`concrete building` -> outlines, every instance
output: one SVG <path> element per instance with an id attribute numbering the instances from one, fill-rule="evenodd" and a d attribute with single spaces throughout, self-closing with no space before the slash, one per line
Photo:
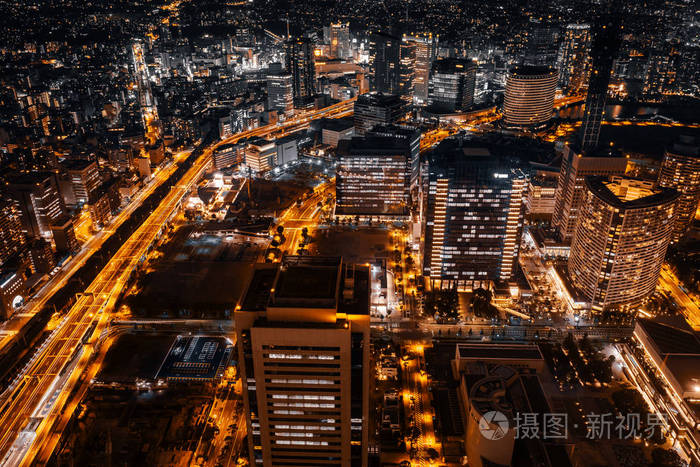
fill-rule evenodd
<path id="1" fill-rule="evenodd" d="M 336 148 L 341 140 L 346 140 L 351 138 L 354 134 L 354 123 L 352 119 L 348 118 L 343 118 L 339 119 L 323 119 L 320 123 L 322 144 Z"/>
<path id="2" fill-rule="evenodd" d="M 233 144 L 228 144 L 217 147 L 212 154 L 213 164 L 215 169 L 220 170 L 239 164 L 245 159 L 245 153 L 246 143 L 235 143 Z"/>
<path id="3" fill-rule="evenodd" d="M 625 173 L 627 161 L 619 152 L 612 150 L 587 153 L 577 152 L 575 148 L 567 145 L 564 148 L 555 197 L 555 204 L 552 219 L 553 226 L 557 229 L 560 239 L 565 242 L 570 242 L 574 234 L 581 207 L 584 199 L 585 191 L 584 178 L 588 176 L 604 176 L 621 175 Z"/>
<path id="4" fill-rule="evenodd" d="M 528 178 L 516 161 L 493 156 L 487 148 L 463 144 L 462 140 L 447 140 L 428 156 L 427 191 L 422 209 L 424 226 L 423 259 L 423 275 L 429 278 L 433 287 L 466 290 L 481 287 L 488 288 L 495 281 L 507 281 L 512 278 L 517 262 L 524 215 L 524 199 L 526 195 Z"/>
<path id="5" fill-rule="evenodd" d="M 56 174 L 51 172 L 34 172 L 21 174 L 10 178 L 7 187 L 7 191 L 14 200 L 15 204 L 22 215 L 22 223 L 24 232 L 30 237 L 51 240 L 52 236 L 51 224 L 60 217 L 64 215 L 65 208 L 59 192 Z"/>
<path id="6" fill-rule="evenodd" d="M 243 398 L 246 416 L 250 465 L 269 467 L 281 465 L 314 465 L 367 466 L 370 380 L 369 351 L 369 267 L 345 264 L 338 258 L 289 256 L 280 263 L 257 264 L 248 287 L 234 313 L 239 367 L 243 384 Z"/>
<path id="7" fill-rule="evenodd" d="M 376 125 L 387 125 L 396 123 L 403 117 L 406 112 L 405 102 L 396 95 L 392 95 L 379 93 L 369 93 L 359 96 L 354 105 L 354 117 L 355 135 L 362 136 Z"/>
<path id="8" fill-rule="evenodd" d="M 558 79 L 558 73 L 556 69 L 547 67 L 523 66 L 510 69 L 507 76 L 504 102 L 503 107 L 503 121 L 506 128 L 523 129 L 535 129 L 545 127 L 551 118 L 553 110 L 554 96 Z"/>
<path id="9" fill-rule="evenodd" d="M 338 149 L 336 175 L 336 216 L 359 216 L 363 218 L 402 219 L 409 215 L 410 201 L 411 149 L 409 140 L 385 136 L 364 136 L 342 141 Z"/>
<path id="10" fill-rule="evenodd" d="M 269 170 L 277 165 L 277 159 L 276 146 L 274 141 L 261 138 L 257 138 L 248 142 L 248 145 L 245 151 L 245 165 L 254 172 L 264 172 Z"/>
<path id="11" fill-rule="evenodd" d="M 276 140 L 275 145 L 276 145 L 277 165 L 282 165 L 287 164 L 298 159 L 298 153 L 299 135 L 292 134 Z"/>
<path id="12" fill-rule="evenodd" d="M 590 51 L 591 43 L 591 32 L 589 24 L 568 24 L 565 30 L 560 50 L 560 56 L 558 62 L 558 66 L 560 74 L 559 79 L 559 86 L 566 94 L 575 95 L 582 93 L 587 88 L 591 65 Z"/>
<path id="13" fill-rule="evenodd" d="M 436 57 L 439 36 L 429 33 L 423 34 L 404 34 L 402 38 L 402 42 L 409 42 L 415 44 L 415 57 L 413 63 L 414 68 L 413 73 L 412 91 L 413 93 L 413 102 L 418 105 L 426 105 L 428 99 L 430 70 Z"/>
<path id="14" fill-rule="evenodd" d="M 375 32 L 370 35 L 369 51 L 370 55 L 369 61 L 370 73 L 370 88 L 374 91 L 390 94 L 399 94 L 400 64 L 400 51 L 401 39 L 390 34 L 382 32 Z"/>
<path id="15" fill-rule="evenodd" d="M 268 96 L 267 105 L 269 110 L 276 110 L 282 112 L 290 111 L 293 107 L 293 78 L 291 74 L 281 74 L 277 75 L 267 75 L 267 90 Z"/>
<path id="16" fill-rule="evenodd" d="M 671 147 L 666 150 L 658 176 L 658 185 L 662 187 L 671 188 L 681 192 L 676 209 L 677 219 L 673 234 L 672 241 L 677 242 L 687 234 L 694 218 L 700 201 L 700 147 L 695 137 L 681 136 L 680 140 Z"/>
<path id="17" fill-rule="evenodd" d="M 76 237 L 72 220 L 67 215 L 63 215 L 51 223 L 51 230 L 56 250 L 59 254 L 73 254 L 80 250 L 80 245 Z"/>
<path id="18" fill-rule="evenodd" d="M 571 281 L 595 313 L 610 309 L 633 310 L 654 292 L 675 223 L 675 205 L 679 195 L 677 191 L 664 188 L 654 188 L 653 183 L 622 177 L 585 177 L 586 191 L 571 248 L 568 264 L 568 271 Z"/>
<path id="19" fill-rule="evenodd" d="M 285 67 L 287 73 L 291 75 L 292 79 L 292 90 L 294 105 L 298 107 L 316 94 L 315 85 L 315 74 L 313 50 L 313 45 L 309 39 L 299 37 L 288 41 L 285 45 L 286 57 Z"/>
<path id="20" fill-rule="evenodd" d="M 100 176 L 97 163 L 96 161 L 82 160 L 71 160 L 64 163 L 64 167 L 70 178 L 75 199 L 76 204 L 79 206 L 88 203 L 92 194 L 99 186 L 102 182 Z"/>
<path id="21" fill-rule="evenodd" d="M 11 258 L 21 252 L 25 244 L 25 237 L 22 226 L 21 212 L 12 200 L 5 194 L 0 197 L 0 267 Z"/>
<path id="22" fill-rule="evenodd" d="M 375 125 L 366 135 L 390 137 L 403 141 L 405 145 L 409 148 L 410 154 L 411 178 L 411 190 L 417 189 L 420 177 L 420 147 L 421 131 L 416 128 L 408 126 L 392 125 Z"/>
<path id="23" fill-rule="evenodd" d="M 330 56 L 333 58 L 337 58 L 342 60 L 351 59 L 352 57 L 352 49 L 350 39 L 350 33 L 349 22 L 339 22 L 337 23 L 331 23 L 330 28 Z"/>
<path id="24" fill-rule="evenodd" d="M 451 58 L 453 59 L 441 59 L 434 62 L 430 74 L 428 102 L 431 108 L 438 111 L 453 112 L 466 110 L 473 106 L 477 65 L 473 60 Z"/>

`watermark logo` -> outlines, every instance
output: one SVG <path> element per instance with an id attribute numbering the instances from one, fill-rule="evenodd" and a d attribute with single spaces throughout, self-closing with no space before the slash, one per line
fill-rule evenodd
<path id="1" fill-rule="evenodd" d="M 507 418 L 501 411 L 489 411 L 482 416 L 479 421 L 479 429 L 482 436 L 489 440 L 499 440 L 506 436 L 506 434 L 509 428 L 509 423 Z"/>

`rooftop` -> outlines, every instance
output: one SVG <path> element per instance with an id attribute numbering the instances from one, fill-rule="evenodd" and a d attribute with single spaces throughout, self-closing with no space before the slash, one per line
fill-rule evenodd
<path id="1" fill-rule="evenodd" d="M 547 75 L 556 74 L 557 70 L 553 68 L 544 66 L 517 66 L 510 69 L 509 74 L 513 76 L 524 77 L 537 77 Z"/>
<path id="2" fill-rule="evenodd" d="M 478 344 L 458 344 L 457 348 L 459 357 L 465 359 L 476 359 L 487 360 L 491 359 L 498 360 L 521 360 L 525 359 L 536 360 L 542 360 L 543 357 L 537 345 L 508 344 L 501 345 L 485 344 Z"/>
<path id="3" fill-rule="evenodd" d="M 661 205 L 672 202 L 680 195 L 676 190 L 665 188 L 660 188 L 654 189 L 649 183 L 632 179 L 620 177 L 613 177 L 610 181 L 605 177 L 596 177 L 593 176 L 585 178 L 585 182 L 588 189 L 598 197 L 608 204 L 619 209 L 638 209 Z"/>

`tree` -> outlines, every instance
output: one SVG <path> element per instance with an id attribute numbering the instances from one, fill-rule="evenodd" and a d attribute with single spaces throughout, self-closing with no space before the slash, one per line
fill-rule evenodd
<path id="1" fill-rule="evenodd" d="M 492 294 L 490 291 L 483 288 L 479 288 L 473 291 L 471 306 L 472 304 L 472 310 L 475 316 L 486 318 L 494 318 L 497 314 L 497 308 L 491 304 L 492 298 Z"/>
<path id="2" fill-rule="evenodd" d="M 276 231 L 281 237 L 284 231 L 284 227 L 282 225 L 278 225 Z"/>
<path id="3" fill-rule="evenodd" d="M 676 451 L 670 449 L 656 448 L 651 451 L 652 462 L 651 467 L 681 467 L 685 464 L 677 453 Z"/>
<path id="4" fill-rule="evenodd" d="M 459 314 L 459 306 L 458 295 L 456 289 L 452 289 L 448 290 L 434 290 L 427 293 L 425 300 L 425 312 L 429 315 L 434 316 L 439 320 L 453 320 L 458 318 Z"/>

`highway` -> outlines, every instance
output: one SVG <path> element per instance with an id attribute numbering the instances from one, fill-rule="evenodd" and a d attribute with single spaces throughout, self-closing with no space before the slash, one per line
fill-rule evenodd
<path id="1" fill-rule="evenodd" d="M 687 322 L 692 326 L 695 331 L 700 331 L 700 309 L 693 299 L 679 287 L 680 281 L 675 276 L 668 266 L 664 264 L 659 280 L 658 287 L 669 293 L 681 309 L 681 313 L 685 316 Z"/>
<path id="2" fill-rule="evenodd" d="M 29 465 L 35 462 L 35 457 L 45 442 L 44 435 L 52 432 L 52 428 L 58 420 L 64 422 L 72 416 L 72 411 L 60 410 L 59 403 L 67 401 L 80 380 L 79 376 L 86 372 L 97 349 L 90 345 L 83 345 L 83 340 L 94 341 L 108 326 L 110 315 L 131 274 L 157 238 L 185 195 L 200 179 L 210 164 L 212 152 L 219 146 L 254 136 L 283 135 L 308 126 L 311 120 L 324 117 L 337 117 L 347 115 L 353 111 L 353 100 L 348 100 L 323 109 L 304 113 L 280 125 L 268 125 L 240 133 L 210 146 L 204 150 L 190 168 L 140 227 L 126 241 L 106 265 L 70 310 L 52 335 L 45 341 L 21 376 L 21 382 L 1 401 L 0 426 L 0 465 Z M 69 378 L 60 378 L 61 374 L 68 370 L 72 373 Z M 57 378 L 64 383 L 63 387 L 56 387 Z M 66 369 L 71 362 L 75 363 L 75 368 Z M 47 457 L 36 461 L 45 462 Z"/>

